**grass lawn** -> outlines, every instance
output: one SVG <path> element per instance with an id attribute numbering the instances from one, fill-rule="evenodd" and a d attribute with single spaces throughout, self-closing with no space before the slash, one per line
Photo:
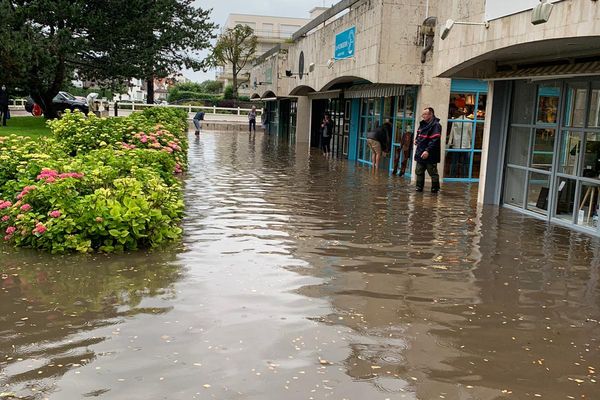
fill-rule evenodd
<path id="1" fill-rule="evenodd" d="M 0 125 L 0 136 L 6 136 L 12 134 L 24 136 L 37 137 L 45 136 L 49 135 L 51 131 L 46 125 L 46 119 L 42 117 L 25 116 L 21 117 L 15 116 L 8 120 L 6 127 Z"/>

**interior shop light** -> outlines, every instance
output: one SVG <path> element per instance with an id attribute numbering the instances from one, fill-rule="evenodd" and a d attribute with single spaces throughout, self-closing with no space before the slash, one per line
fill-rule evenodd
<path id="1" fill-rule="evenodd" d="M 489 24 L 486 20 L 486 22 L 481 22 L 459 21 L 455 21 L 451 19 L 448 19 L 442 31 L 441 35 L 441 39 L 443 40 L 447 37 L 454 25 L 480 25 L 485 27 L 486 29 L 489 28 Z"/>

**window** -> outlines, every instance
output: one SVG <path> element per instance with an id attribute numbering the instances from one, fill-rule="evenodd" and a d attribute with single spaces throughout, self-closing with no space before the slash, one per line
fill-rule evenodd
<path id="1" fill-rule="evenodd" d="M 479 81 L 459 80 L 453 80 L 448 111 L 448 121 L 446 139 L 446 154 L 444 164 L 444 181 L 479 181 L 481 155 L 487 98 L 487 84 Z"/>
<path id="2" fill-rule="evenodd" d="M 507 138 L 506 168 L 504 178 L 503 203 L 527 210 L 547 219 L 577 225 L 600 235 L 600 226 L 598 222 L 600 197 L 600 80 L 564 80 L 540 83 L 520 81 L 514 82 L 509 132 Z"/>

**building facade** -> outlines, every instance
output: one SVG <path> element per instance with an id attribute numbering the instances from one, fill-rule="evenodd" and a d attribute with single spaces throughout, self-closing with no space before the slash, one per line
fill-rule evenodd
<path id="1" fill-rule="evenodd" d="M 270 50 L 274 46 L 279 43 L 283 43 L 290 38 L 292 34 L 311 20 L 307 18 L 280 17 L 270 16 L 263 16 L 247 14 L 229 14 L 228 18 L 223 26 L 223 30 L 235 27 L 237 24 L 248 26 L 252 28 L 257 38 L 257 44 L 256 55 L 259 56 Z M 231 65 L 225 65 L 217 68 L 216 78 L 224 83 L 224 87 L 231 82 L 233 78 Z M 248 65 L 239 73 L 238 78 L 239 82 L 248 82 L 248 75 L 251 65 Z M 250 90 L 246 83 L 238 91 L 240 95 L 250 95 Z M 316 16 L 322 9 L 316 8 L 311 11 L 311 16 Z"/>
<path id="2" fill-rule="evenodd" d="M 529 215 L 596 235 L 600 234 L 599 213 L 600 181 L 600 51 L 600 5 L 594 0 L 574 0 L 552 1 L 551 13 L 532 25 L 537 1 L 480 0 L 460 1 L 446 0 L 441 2 L 442 20 L 487 22 L 487 26 L 475 25 L 468 26 L 454 25 L 445 40 L 437 40 L 435 75 L 454 78 L 479 78 L 488 81 L 488 90 L 481 160 L 479 202 L 501 205 Z"/>
<path id="3" fill-rule="evenodd" d="M 432 106 L 443 127 L 440 172 L 445 183 L 472 182 L 478 185 L 479 203 L 501 205 L 529 215 L 594 234 L 600 234 L 598 207 L 600 192 L 600 61 L 598 57 L 600 6 L 593 0 L 552 0 L 550 16 L 543 15 L 536 25 L 530 23 L 538 0 L 441 0 L 434 2 L 418 2 L 407 0 L 343 0 L 295 32 L 288 43 L 279 45 L 257 59 L 250 76 L 251 97 L 266 101 L 267 131 L 295 142 L 320 147 L 319 127 L 325 111 L 332 115 L 335 127 L 331 141 L 332 152 L 337 157 L 369 165 L 372 159 L 365 141 L 367 132 L 388 119 L 392 122 L 392 150 L 384 165 L 391 171 L 406 158 L 408 163 L 406 175 L 410 175 L 413 141 L 423 107 Z"/>
<path id="4" fill-rule="evenodd" d="M 268 131 L 299 142 L 308 143 L 313 147 L 319 147 L 320 135 L 319 128 L 325 112 L 330 113 L 335 124 L 331 142 L 331 149 L 335 156 L 367 164 L 371 164 L 371 156 L 365 135 L 377 124 L 383 124 L 388 118 L 391 123 L 391 154 L 386 160 L 386 166 L 392 171 L 396 160 L 400 166 L 405 159 L 408 163 L 407 176 L 411 173 L 410 144 L 419 120 L 421 108 L 425 105 L 434 107 L 439 117 L 445 121 L 452 80 L 433 77 L 433 54 L 427 47 L 434 32 L 436 8 L 433 4 L 403 0 L 374 0 L 344 1 L 333 6 L 292 35 L 290 43 L 276 47 L 258 59 L 251 72 L 250 82 L 253 98 L 266 101 L 266 108 L 269 112 Z"/>

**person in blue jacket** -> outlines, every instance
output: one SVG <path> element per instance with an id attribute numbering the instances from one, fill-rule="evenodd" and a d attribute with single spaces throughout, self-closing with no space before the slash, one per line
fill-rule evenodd
<path id="1" fill-rule="evenodd" d="M 424 188 L 425 178 L 425 171 L 427 171 L 432 180 L 431 192 L 436 193 L 440 190 L 439 174 L 437 169 L 437 165 L 440 161 L 441 135 L 442 131 L 440 121 L 435 115 L 433 108 L 428 107 L 423 110 L 422 119 L 420 123 L 415 141 L 416 150 L 414 159 L 416 162 L 416 191 L 422 192 Z"/>

